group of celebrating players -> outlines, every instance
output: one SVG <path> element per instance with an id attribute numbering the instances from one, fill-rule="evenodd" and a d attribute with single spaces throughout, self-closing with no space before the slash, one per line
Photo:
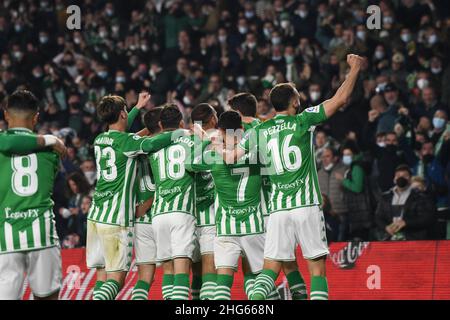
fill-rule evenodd
<path id="1" fill-rule="evenodd" d="M 299 112 L 300 105 L 299 94 L 294 85 L 287 83 L 278 84 L 271 90 L 269 98 L 276 112 L 275 118 L 260 122 L 256 117 L 257 99 L 249 93 L 238 93 L 227 102 L 232 110 L 222 113 L 218 119 L 214 109 L 206 103 L 198 104 L 191 112 L 192 125 L 185 124 L 177 106 L 169 104 L 152 109 L 144 115 L 145 129 L 135 134 L 126 130 L 150 98 L 149 93 L 140 93 L 137 105 L 128 114 L 126 102 L 122 97 L 109 95 L 102 98 L 97 107 L 97 114 L 100 120 L 108 125 L 108 131 L 100 134 L 93 143 L 97 168 L 97 181 L 92 204 L 88 214 L 86 257 L 87 267 L 97 269 L 97 279 L 93 293 L 93 300 L 113 300 L 120 291 L 130 268 L 134 251 L 139 278 L 132 292 L 132 299 L 147 300 L 157 264 L 163 268 L 162 293 L 164 300 L 198 300 L 230 300 L 234 274 L 241 256 L 245 294 L 251 300 L 281 299 L 274 283 L 282 269 L 285 274 L 294 300 L 307 298 L 306 285 L 297 267 L 296 246 L 300 245 L 311 276 L 310 300 L 328 300 L 328 288 L 325 272 L 325 260 L 328 253 L 321 196 L 315 165 L 313 141 L 314 128 L 331 116 L 347 102 L 353 90 L 361 65 L 361 57 L 351 54 L 346 57 L 350 67 L 347 77 L 333 97 L 318 105 Z M 17 91 L 8 98 L 5 115 L 9 130 L 0 134 L 0 293 L 0 299 L 20 299 L 26 272 L 34 298 L 53 299 L 58 297 L 61 280 L 61 259 L 58 240 L 55 230 L 51 196 L 54 179 L 58 169 L 58 154 L 64 155 L 65 145 L 53 135 L 37 135 L 32 132 L 37 122 L 38 111 L 36 98 L 29 91 Z"/>

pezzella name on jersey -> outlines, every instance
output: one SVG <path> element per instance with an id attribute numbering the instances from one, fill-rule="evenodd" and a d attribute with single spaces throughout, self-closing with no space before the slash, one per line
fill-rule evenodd
<path id="1" fill-rule="evenodd" d="M 335 265 L 342 269 L 349 269 L 353 268 L 357 260 L 369 246 L 371 242 L 353 241 L 348 243 L 346 246 L 337 252 L 330 254 L 331 259 L 334 265 Z"/>
<path id="2" fill-rule="evenodd" d="M 18 219 L 37 218 L 39 215 L 39 210 L 37 209 L 30 209 L 26 211 L 18 212 L 12 212 L 12 209 L 8 207 L 6 208 L 5 209 L 5 218 L 8 219 Z"/>

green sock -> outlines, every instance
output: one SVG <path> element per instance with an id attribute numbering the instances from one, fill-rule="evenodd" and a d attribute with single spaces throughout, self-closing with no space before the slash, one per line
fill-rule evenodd
<path id="1" fill-rule="evenodd" d="M 312 276 L 311 279 L 311 288 L 310 299 L 313 300 L 328 300 L 328 288 L 327 281 L 326 277 L 318 276 Z"/>
<path id="2" fill-rule="evenodd" d="M 191 287 L 191 290 L 192 300 L 200 300 L 200 290 L 202 286 L 202 277 L 197 275 L 193 275 Z"/>
<path id="3" fill-rule="evenodd" d="M 175 274 L 174 276 L 173 289 L 172 296 L 172 300 L 188 300 L 189 298 L 189 288 L 190 290 L 189 281 L 189 274 Z"/>
<path id="4" fill-rule="evenodd" d="M 132 294 L 132 300 L 148 300 L 148 293 L 150 288 L 150 284 L 142 280 L 138 280 L 140 281 L 137 281 L 133 289 Z"/>
<path id="5" fill-rule="evenodd" d="M 214 300 L 231 300 L 231 289 L 233 282 L 233 276 L 231 275 L 225 275 L 219 274 L 218 276 L 217 274 L 216 289 L 214 295 Z"/>
<path id="6" fill-rule="evenodd" d="M 214 273 L 207 273 L 209 274 L 204 274 L 202 277 L 202 284 L 200 292 L 200 300 L 213 300 L 214 298 L 214 294 L 216 286 L 216 281 L 217 275 Z"/>
<path id="7" fill-rule="evenodd" d="M 165 274 L 163 275 L 162 286 L 162 291 L 163 299 L 166 300 L 171 300 L 172 298 L 173 287 L 174 279 L 174 275 L 172 274 Z"/>
<path id="8" fill-rule="evenodd" d="M 271 292 L 268 294 L 267 299 L 268 300 L 281 300 L 281 297 L 279 292 L 278 289 L 274 283 L 274 287 L 273 287 Z"/>
<path id="9" fill-rule="evenodd" d="M 273 271 L 269 269 L 264 269 L 257 277 L 255 283 L 252 296 L 251 297 L 252 300 L 266 300 L 269 295 L 273 290 L 275 286 L 275 280 L 277 279 L 278 275 Z"/>
<path id="10" fill-rule="evenodd" d="M 299 271 L 294 271 L 286 275 L 286 277 L 288 281 L 290 290 L 292 296 L 292 300 L 303 300 L 307 299 L 307 292 L 305 283 Z"/>
<path id="11" fill-rule="evenodd" d="M 98 293 L 98 292 L 101 287 L 101 286 L 106 282 L 97 280 L 94 287 L 93 292 L 93 298 L 95 301 L 95 298 Z"/>
<path id="12" fill-rule="evenodd" d="M 248 299 L 250 300 L 251 299 L 251 295 L 253 291 L 254 285 L 256 278 L 257 275 L 253 273 L 249 273 L 244 275 L 244 290 Z"/>
<path id="13" fill-rule="evenodd" d="M 114 280 L 110 279 L 108 279 L 100 288 L 97 295 L 95 297 L 94 295 L 94 300 L 114 300 L 119 292 L 120 290 L 120 286 L 118 282 Z"/>

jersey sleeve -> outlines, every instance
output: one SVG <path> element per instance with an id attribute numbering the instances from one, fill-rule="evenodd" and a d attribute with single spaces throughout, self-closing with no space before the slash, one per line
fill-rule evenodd
<path id="1" fill-rule="evenodd" d="M 37 143 L 37 135 L 26 135 L 12 134 L 0 133 L 0 152 L 19 153 L 30 153 L 36 151 L 40 148 Z"/>
<path id="2" fill-rule="evenodd" d="M 212 150 L 205 150 L 204 152 L 198 155 L 193 159 L 192 164 L 187 164 L 186 167 L 187 170 L 192 172 L 211 171 L 214 163 L 217 159 L 216 153 Z"/>
<path id="3" fill-rule="evenodd" d="M 131 111 L 130 111 L 128 115 L 127 129 L 128 131 L 131 127 L 135 119 L 139 114 L 140 110 L 136 107 L 133 107 Z"/>
<path id="4" fill-rule="evenodd" d="M 170 132 L 160 134 L 154 137 L 141 137 L 135 134 L 129 134 L 124 144 L 124 148 L 123 153 L 128 157 L 132 158 L 140 155 L 154 152 L 163 148 L 170 144 L 172 140 Z"/>
<path id="5" fill-rule="evenodd" d="M 309 127 L 314 126 L 323 122 L 328 119 L 327 118 L 325 112 L 325 110 L 323 104 L 319 104 L 321 105 L 314 106 L 306 109 L 304 111 L 297 115 L 297 119 L 300 124 L 305 127 Z"/>

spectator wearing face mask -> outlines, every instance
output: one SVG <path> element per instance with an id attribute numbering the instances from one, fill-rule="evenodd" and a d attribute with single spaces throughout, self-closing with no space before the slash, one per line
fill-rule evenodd
<path id="1" fill-rule="evenodd" d="M 344 192 L 344 200 L 348 209 L 347 215 L 343 218 L 344 232 L 343 240 L 369 240 L 369 229 L 371 226 L 371 203 L 366 174 L 363 163 L 363 157 L 355 143 L 349 141 L 344 146 L 342 152 L 342 163 L 350 168 L 344 174 L 336 173 L 335 178 L 340 181 Z"/>
<path id="2" fill-rule="evenodd" d="M 443 135 L 446 130 L 446 128 L 448 121 L 448 117 L 447 113 L 443 110 L 437 110 L 434 115 L 432 119 L 433 130 L 432 130 L 431 134 L 430 139 L 435 146 L 436 146 L 435 151 L 435 155 L 439 152 L 443 139 Z"/>
<path id="3" fill-rule="evenodd" d="M 395 187 L 383 194 L 378 203 L 375 215 L 375 219 L 377 228 L 377 234 L 378 240 L 426 240 L 428 237 L 429 230 L 432 225 L 435 208 L 431 199 L 424 193 L 412 187 L 411 182 L 411 171 L 407 165 L 401 165 L 396 168 L 394 180 Z"/>
<path id="4" fill-rule="evenodd" d="M 91 187 L 94 186 L 95 183 L 97 179 L 96 174 L 97 174 L 94 160 L 90 159 L 86 159 L 88 160 L 85 160 L 81 163 L 80 168 L 84 175 L 87 181 Z"/>
<path id="5" fill-rule="evenodd" d="M 445 107 L 440 103 L 436 94 L 435 87 L 429 86 L 422 89 L 420 96 L 422 100 L 412 108 L 411 116 L 417 121 L 422 117 L 426 117 L 431 120 L 432 120 L 437 110 L 445 110 Z"/>
<path id="6" fill-rule="evenodd" d="M 322 167 L 318 171 L 318 178 L 321 192 L 327 196 L 333 212 L 337 217 L 339 221 L 344 220 L 348 211 L 347 204 L 344 199 L 344 190 L 342 186 L 342 180 L 339 178 L 344 176 L 348 168 L 340 161 L 338 152 L 334 149 L 327 147 L 323 151 L 321 157 Z M 342 227 L 342 231 L 338 232 L 337 237 L 338 241 L 342 241 L 345 240 L 344 230 Z"/>

